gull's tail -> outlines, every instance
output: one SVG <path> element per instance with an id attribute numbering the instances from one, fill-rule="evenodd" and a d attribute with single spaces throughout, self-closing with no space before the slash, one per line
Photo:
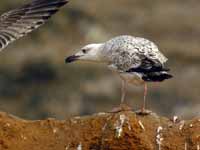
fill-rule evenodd
<path id="1" fill-rule="evenodd" d="M 168 73 L 171 70 L 169 69 L 164 67 L 164 65 L 160 63 L 161 62 L 155 60 L 151 60 L 147 58 L 146 58 L 142 61 L 141 65 L 134 68 L 132 68 L 125 72 L 130 72 L 128 73 L 135 72 L 141 74 L 143 80 L 149 82 L 160 82 L 173 77 L 172 75 Z"/>
<path id="2" fill-rule="evenodd" d="M 161 82 L 167 79 L 169 79 L 173 77 L 172 75 L 165 71 L 161 71 L 163 72 L 154 72 L 143 74 L 142 77 L 143 80 L 149 82 Z"/>

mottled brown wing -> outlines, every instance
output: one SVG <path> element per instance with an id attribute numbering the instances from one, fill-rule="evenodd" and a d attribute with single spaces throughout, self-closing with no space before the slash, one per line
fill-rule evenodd
<path id="1" fill-rule="evenodd" d="M 0 17 L 0 50 L 4 49 L 8 45 L 21 37 L 25 36 L 26 35 L 30 32 L 36 29 L 42 25 L 54 14 L 59 10 L 59 8 L 66 4 L 69 0 L 33 0 L 33 1 L 17 9 L 12 10 L 5 13 L 1 16 Z"/>

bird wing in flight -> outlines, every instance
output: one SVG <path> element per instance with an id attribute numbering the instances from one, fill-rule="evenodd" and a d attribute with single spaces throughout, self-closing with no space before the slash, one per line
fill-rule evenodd
<path id="1" fill-rule="evenodd" d="M 11 43 L 20 38 L 26 35 L 30 32 L 36 29 L 42 25 L 54 14 L 59 10 L 59 8 L 66 4 L 69 0 L 34 0 L 28 4 L 24 5 L 21 7 L 7 12 L 0 16 L 0 50 L 2 50 Z"/>

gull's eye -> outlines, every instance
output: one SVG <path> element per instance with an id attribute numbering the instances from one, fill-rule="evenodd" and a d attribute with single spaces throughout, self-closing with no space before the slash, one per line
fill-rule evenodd
<path id="1" fill-rule="evenodd" d="M 88 52 L 87 51 L 86 49 L 82 49 L 82 51 L 84 54 Z"/>

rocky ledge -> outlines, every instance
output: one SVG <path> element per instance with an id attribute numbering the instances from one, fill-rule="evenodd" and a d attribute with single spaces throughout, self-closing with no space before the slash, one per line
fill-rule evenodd
<path id="1" fill-rule="evenodd" d="M 72 150 L 144 150 L 200 150 L 200 118 L 195 118 L 191 120 L 181 120 L 175 116 L 171 119 L 159 116 L 153 113 L 149 115 L 138 115 L 131 111 L 123 111 L 125 112 L 113 113 L 100 113 L 89 116 L 69 118 L 65 120 L 59 120 L 51 119 L 34 121 L 24 120 L 5 113 L 0 113 L 0 150 Z"/>

